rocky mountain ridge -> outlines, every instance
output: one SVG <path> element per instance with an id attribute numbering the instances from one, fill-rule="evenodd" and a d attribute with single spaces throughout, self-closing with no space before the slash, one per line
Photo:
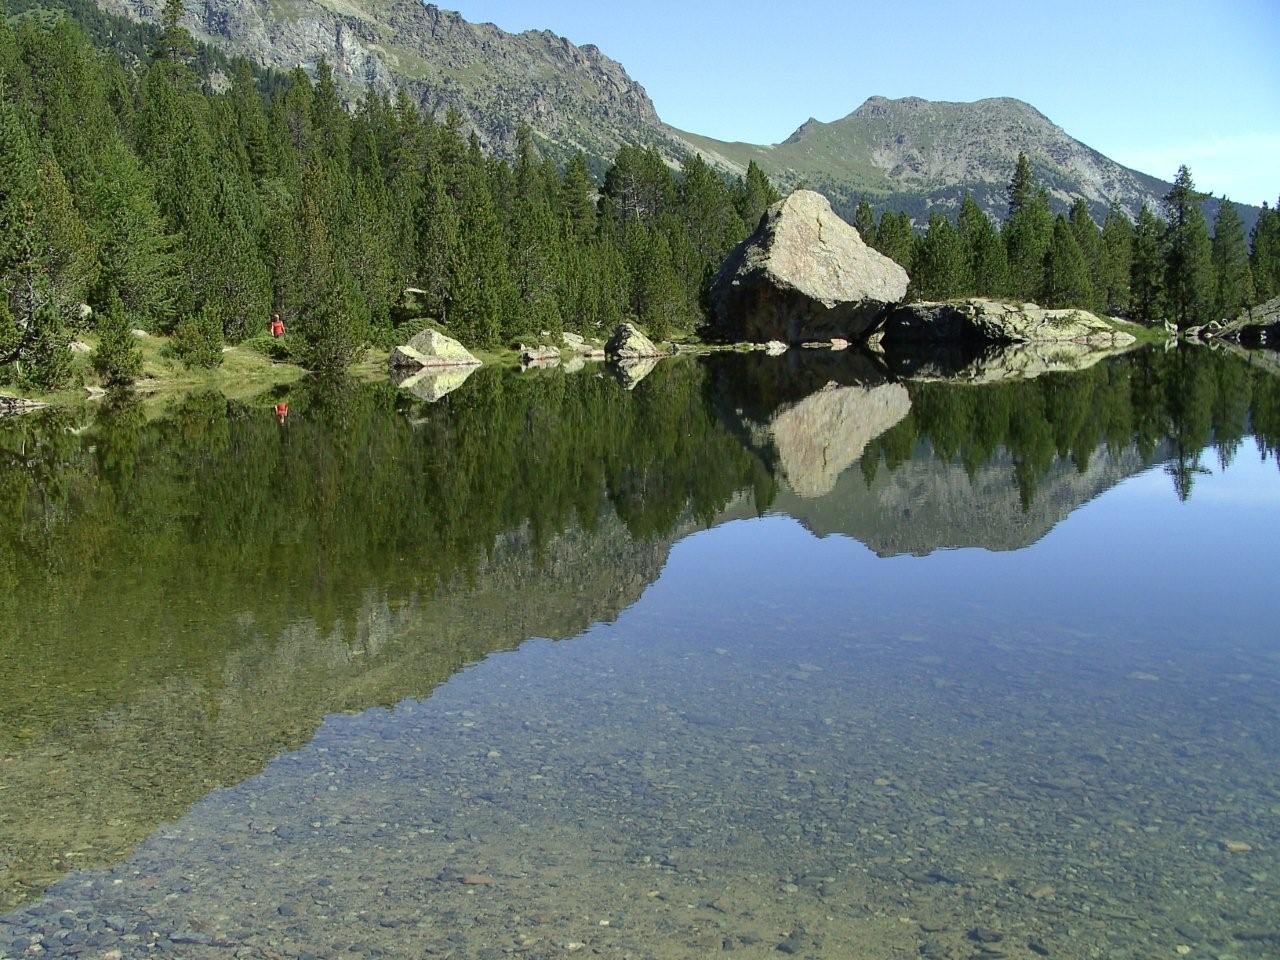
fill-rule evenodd
<path id="1" fill-rule="evenodd" d="M 488 150 L 504 155 L 512 153 L 520 123 L 529 124 L 542 148 L 555 157 L 582 150 L 599 165 L 612 158 L 622 143 L 654 144 L 673 154 L 675 148 L 643 87 L 594 45 L 577 46 L 550 31 L 506 32 L 492 24 L 473 24 L 454 12 L 417 0 L 203 0 L 190 4 L 183 23 L 197 38 L 232 53 L 280 70 L 311 69 L 322 57 L 330 63 L 338 80 L 354 99 L 365 85 L 388 93 L 402 87 L 427 111 L 439 117 L 455 107 Z M 157 22 L 164 0 L 94 0 L 100 8 L 135 21 Z"/>
<path id="2" fill-rule="evenodd" d="M 388 92 L 402 88 L 427 111 L 439 117 L 455 107 L 489 151 L 511 157 L 520 125 L 527 122 L 544 152 L 558 160 L 581 149 L 599 174 L 624 143 L 658 148 L 673 164 L 694 150 L 728 173 L 743 173 L 754 159 L 784 190 L 804 184 L 829 196 L 837 212 L 849 220 L 859 199 L 865 196 L 879 209 L 905 209 L 921 224 L 932 208 L 956 209 L 967 190 L 995 217 L 1005 214 L 1005 189 L 1019 151 L 1026 153 L 1060 209 L 1083 196 L 1100 221 L 1112 199 L 1134 215 L 1143 203 L 1156 204 L 1170 184 L 1122 165 L 1072 137 L 1029 104 L 1009 97 L 962 103 L 872 97 L 847 116 L 828 124 L 811 118 L 779 145 L 721 142 L 664 125 L 644 87 L 594 45 L 578 46 L 548 30 L 510 34 L 491 23 L 471 24 L 459 14 L 419 0 L 202 0 L 190 3 L 184 23 L 196 37 L 220 49 L 281 70 L 312 68 L 323 56 L 353 100 L 366 85 Z M 153 24 L 159 19 L 164 0 L 92 0 L 102 11 Z M 1241 208 L 1247 230 L 1256 218 L 1256 208 Z"/>

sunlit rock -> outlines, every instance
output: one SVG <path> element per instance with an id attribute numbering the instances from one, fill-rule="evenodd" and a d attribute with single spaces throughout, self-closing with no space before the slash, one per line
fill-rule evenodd
<path id="1" fill-rule="evenodd" d="M 835 214 L 826 198 L 813 191 L 799 190 L 770 209 L 753 235 L 731 253 L 712 283 L 711 301 L 714 324 L 721 336 L 735 340 L 799 342 L 863 339 L 876 328 L 887 308 L 903 300 L 908 286 L 908 275 L 898 264 L 867 246 L 856 229 Z"/>

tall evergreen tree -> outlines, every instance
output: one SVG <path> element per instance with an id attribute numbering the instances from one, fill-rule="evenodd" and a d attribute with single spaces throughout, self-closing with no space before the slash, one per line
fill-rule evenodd
<path id="1" fill-rule="evenodd" d="M 1102 239 L 1100 230 L 1093 219 L 1087 202 L 1081 198 L 1077 198 L 1070 209 L 1069 220 L 1072 231 L 1087 267 L 1092 295 L 1091 302 L 1082 305 L 1094 310 L 1101 310 L 1103 306 L 1101 299 L 1102 280 L 1101 276 L 1102 260 Z"/>
<path id="2" fill-rule="evenodd" d="M 909 216 L 904 212 L 885 211 L 882 215 L 876 233 L 876 241 L 874 246 L 877 251 L 893 260 L 910 273 L 912 273 L 915 243 L 915 233 Z"/>
<path id="3" fill-rule="evenodd" d="M 1200 207 L 1203 197 L 1196 189 L 1190 172 L 1185 165 L 1180 168 L 1170 191 L 1163 199 L 1162 203 L 1167 224 L 1165 242 L 1165 294 L 1169 315 L 1178 328 L 1185 328 L 1205 323 L 1212 318 L 1216 289 L 1213 273 L 1212 247 L 1207 225 Z"/>
<path id="4" fill-rule="evenodd" d="M 1041 292 L 1041 303 L 1052 308 L 1079 307 L 1087 308 L 1092 304 L 1094 296 L 1088 265 L 1076 238 L 1076 234 L 1068 220 L 1060 215 L 1055 220 L 1051 243 L 1045 257 L 1043 286 Z"/>
<path id="5" fill-rule="evenodd" d="M 875 214 L 869 202 L 864 197 L 859 200 L 855 211 L 854 224 L 864 242 L 868 245 L 874 247 L 876 240 L 876 221 Z"/>
<path id="6" fill-rule="evenodd" d="M 1134 319 L 1151 325 L 1164 317 L 1164 227 L 1149 205 L 1143 204 L 1139 214 L 1134 231 L 1130 277 L 1131 313 Z"/>
<path id="7" fill-rule="evenodd" d="M 1250 261 L 1256 296 L 1259 301 L 1266 301 L 1280 294 L 1280 199 L 1276 208 L 1271 208 L 1265 201 L 1251 236 L 1251 248 Z"/>
<path id="8" fill-rule="evenodd" d="M 105 298 L 105 309 L 101 312 L 98 324 L 99 343 L 92 356 L 93 369 L 108 387 L 116 388 L 132 385 L 142 373 L 143 360 L 122 301 L 117 291 L 113 288 L 107 291 Z"/>
<path id="9" fill-rule="evenodd" d="M 1125 315 L 1130 308 L 1130 277 L 1133 258 L 1133 226 L 1128 217 L 1114 202 L 1109 209 L 1101 234 L 1097 278 L 1098 287 L 1097 292 L 1099 306 L 1110 315 Z"/>
<path id="10" fill-rule="evenodd" d="M 967 261 L 968 288 L 965 293 L 988 297 L 1000 297 L 1005 295 L 1008 287 L 1008 270 L 1007 255 L 997 229 L 991 219 L 978 205 L 971 194 L 966 193 L 959 217 L 959 227 Z"/>
<path id="11" fill-rule="evenodd" d="M 1211 248 L 1216 288 L 1213 308 L 1216 319 L 1234 319 L 1243 308 L 1253 303 L 1255 294 L 1243 224 L 1235 205 L 1224 196 L 1216 218 Z"/>
<path id="12" fill-rule="evenodd" d="M 937 212 L 931 216 L 928 231 L 920 241 L 914 261 L 914 271 L 911 278 L 914 296 L 928 300 L 943 300 L 963 295 L 970 289 L 967 254 L 960 234 L 945 215 Z"/>
<path id="13" fill-rule="evenodd" d="M 1044 259 L 1053 233 L 1053 219 L 1047 191 L 1035 187 L 1029 160 L 1021 153 L 1009 189 L 1009 215 L 1004 226 L 1003 233 L 1008 259 L 1010 292 L 1013 296 L 1025 300 L 1034 299 L 1042 285 Z"/>
<path id="14" fill-rule="evenodd" d="M 753 159 L 749 163 L 747 172 L 743 181 L 738 203 L 739 214 L 748 232 L 754 232 L 765 212 L 781 199 L 778 192 L 762 169 Z"/>

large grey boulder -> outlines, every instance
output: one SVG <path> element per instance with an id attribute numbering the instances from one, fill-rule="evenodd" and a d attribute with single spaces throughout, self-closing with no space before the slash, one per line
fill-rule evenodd
<path id="1" fill-rule="evenodd" d="M 835 214 L 824 195 L 801 189 L 772 207 L 762 219 L 754 234 L 731 253 L 713 281 L 711 295 L 713 322 L 719 335 L 734 340 L 801 342 L 838 339 L 860 340 L 875 330 L 887 308 L 903 300 L 910 280 L 905 270 L 864 243 L 857 230 Z"/>
<path id="2" fill-rule="evenodd" d="M 1074 343 L 1106 348 L 1126 347 L 1135 343 L 1136 338 L 1109 321 L 1080 309 L 1046 309 L 1032 303 L 1015 303 L 972 298 L 967 300 L 908 304 L 892 310 L 885 321 L 881 341 L 886 347 L 974 342 L 997 344 L 1038 343 Z"/>
<path id="3" fill-rule="evenodd" d="M 631 323 L 625 322 L 618 326 L 606 346 L 605 353 L 611 359 L 618 360 L 639 359 L 664 356 L 654 343 Z"/>
<path id="4" fill-rule="evenodd" d="M 456 340 L 431 329 L 426 329 L 410 340 L 409 344 L 396 347 L 390 355 L 390 365 L 393 370 L 412 370 L 436 367 L 469 366 L 481 366 L 481 362 Z"/>

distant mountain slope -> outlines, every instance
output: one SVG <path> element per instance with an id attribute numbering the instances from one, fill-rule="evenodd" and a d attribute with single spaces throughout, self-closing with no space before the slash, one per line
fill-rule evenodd
<path id="1" fill-rule="evenodd" d="M 408 0 L 189 0 L 185 23 L 200 40 L 280 71 L 313 66 L 324 56 L 352 97 L 366 84 L 387 91 L 403 87 L 427 110 L 441 117 L 449 107 L 457 108 L 488 150 L 510 157 L 520 123 L 528 123 L 545 152 L 558 159 L 582 149 L 601 173 L 623 143 L 656 147 L 673 163 L 694 149 L 728 172 L 743 172 L 753 159 L 785 189 L 804 182 L 828 195 L 848 219 L 864 194 L 880 209 L 905 209 L 921 224 L 934 205 L 954 210 L 967 190 L 994 216 L 1005 213 L 1004 191 L 1019 151 L 1026 152 L 1060 208 L 1083 196 L 1100 221 L 1113 198 L 1133 214 L 1146 202 L 1155 204 L 1168 189 L 1168 183 L 1118 164 L 1076 140 L 1027 103 L 1009 97 L 964 103 L 872 97 L 849 116 L 829 124 L 810 119 L 782 144 L 768 146 L 720 141 L 664 126 L 644 88 L 594 45 L 578 46 L 546 30 L 511 34 L 492 24 L 473 24 L 430 3 Z M 104 11 L 151 24 L 158 19 L 164 0 L 44 0 L 70 10 L 89 1 Z M 1248 230 L 1256 218 L 1256 208 L 1240 208 Z"/>
<path id="2" fill-rule="evenodd" d="M 1026 102 L 1010 98 L 987 99 L 971 103 L 935 102 L 914 98 L 892 100 L 874 96 L 847 117 L 828 124 L 810 119 L 782 144 L 768 146 L 723 142 L 673 129 L 673 134 L 724 168 L 741 171 L 753 160 L 785 187 L 804 181 L 828 194 L 846 217 L 863 194 L 880 208 L 905 209 L 921 221 L 932 206 L 957 207 L 965 191 L 970 191 L 989 213 L 1003 217 L 1006 207 L 1005 190 L 1019 152 L 1024 152 L 1059 206 L 1066 207 L 1077 197 L 1084 197 L 1100 220 L 1113 199 L 1134 215 L 1144 202 L 1156 205 L 1170 184 L 1119 164 L 1075 139 Z"/>
<path id="3" fill-rule="evenodd" d="M 491 24 L 470 24 L 458 14 L 412 0 L 202 0 L 189 4 L 185 24 L 197 37 L 265 65 L 288 70 L 327 59 L 348 87 L 368 85 L 387 91 L 403 86 L 428 110 L 438 115 L 455 106 L 478 133 L 485 147 L 499 154 L 510 154 L 520 123 L 528 123 L 544 147 L 557 156 L 581 149 L 600 164 L 610 160 L 623 143 L 659 145 L 672 155 L 676 150 L 644 89 L 618 64 L 592 45 L 579 47 L 547 31 L 510 34 Z M 101 9 L 153 23 L 162 11 L 163 0 L 95 0 Z"/>

